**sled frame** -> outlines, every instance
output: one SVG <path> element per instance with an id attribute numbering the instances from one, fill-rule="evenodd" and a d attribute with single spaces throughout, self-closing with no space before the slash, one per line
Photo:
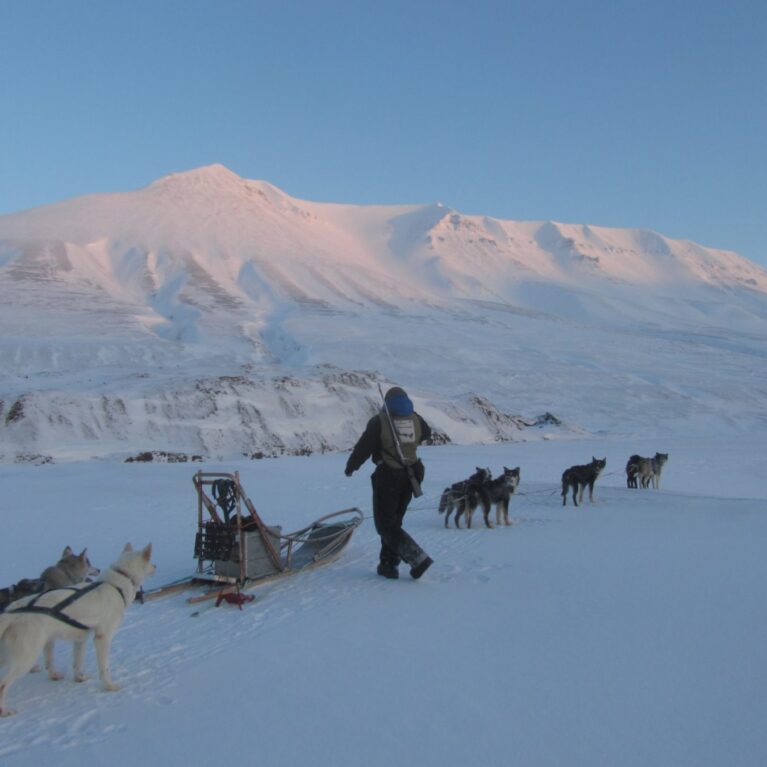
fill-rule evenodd
<path id="1" fill-rule="evenodd" d="M 355 529 L 363 520 L 362 512 L 355 507 L 324 515 L 305 527 L 290 533 L 276 533 L 265 524 L 243 487 L 237 471 L 231 473 L 198 471 L 193 478 L 198 500 L 197 507 L 198 532 L 204 535 L 208 524 L 213 523 L 218 527 L 234 532 L 239 550 L 239 573 L 237 577 L 218 574 L 203 556 L 198 557 L 197 579 L 243 585 L 248 581 L 261 580 L 248 575 L 244 532 L 252 533 L 254 524 L 268 557 L 277 572 L 263 575 L 263 578 L 272 578 L 329 560 L 345 546 Z M 235 494 L 234 515 L 227 526 L 218 505 L 212 496 L 212 486 L 219 480 L 228 480 L 233 483 Z M 343 515 L 348 518 L 342 522 L 334 519 Z M 246 519 L 243 508 L 247 510 L 247 528 L 243 526 Z M 274 544 L 275 539 L 279 540 L 279 546 Z"/>

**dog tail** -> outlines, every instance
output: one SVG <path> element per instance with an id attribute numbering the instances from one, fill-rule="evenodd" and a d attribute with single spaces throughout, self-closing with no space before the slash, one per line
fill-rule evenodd
<path id="1" fill-rule="evenodd" d="M 439 514 L 443 514 L 446 510 L 450 493 L 450 488 L 445 488 L 440 499 L 438 510 Z"/>

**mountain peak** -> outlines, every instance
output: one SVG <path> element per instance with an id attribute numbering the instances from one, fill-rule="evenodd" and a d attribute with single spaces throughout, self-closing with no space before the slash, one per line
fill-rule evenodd
<path id="1" fill-rule="evenodd" d="M 275 205 L 279 205 L 292 200 L 286 193 L 266 181 L 245 179 L 222 164 L 216 163 L 186 171 L 169 174 L 160 178 L 149 185 L 146 190 L 163 195 L 185 199 L 200 197 L 204 199 L 228 197 L 252 198 L 254 194 Z"/>
<path id="2" fill-rule="evenodd" d="M 239 185 L 245 182 L 242 178 L 222 164 L 215 163 L 190 170 L 168 174 L 153 182 L 150 187 L 174 185 L 182 184 L 192 186 L 200 186 L 205 185 L 220 186 L 226 184 L 234 184 Z"/>

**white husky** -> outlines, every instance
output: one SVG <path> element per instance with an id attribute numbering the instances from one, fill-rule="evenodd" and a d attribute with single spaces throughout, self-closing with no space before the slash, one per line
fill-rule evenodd
<path id="1" fill-rule="evenodd" d="M 68 588 L 57 589 L 13 602 L 0 617 L 0 667 L 7 666 L 0 680 L 0 716 L 8 716 L 16 712 L 6 707 L 5 696 L 11 685 L 31 669 L 40 652 L 44 650 L 47 670 L 50 678 L 56 680 L 64 677 L 53 666 L 53 649 L 55 640 L 69 640 L 74 642 L 74 680 L 80 682 L 86 679 L 82 669 L 87 637 L 93 632 L 100 677 L 104 690 L 113 691 L 120 687 L 112 682 L 109 667 L 109 656 L 112 639 L 122 620 L 126 607 L 132 603 L 143 581 L 155 571 L 155 565 L 151 563 L 151 543 L 140 551 L 134 551 L 128 543 L 117 561 L 103 572 L 96 582 Z"/>

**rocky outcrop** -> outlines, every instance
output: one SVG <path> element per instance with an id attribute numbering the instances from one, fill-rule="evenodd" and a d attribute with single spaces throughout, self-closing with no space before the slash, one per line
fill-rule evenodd
<path id="1" fill-rule="evenodd" d="M 91 395 L 74 392 L 30 392 L 14 400 L 0 423 L 0 460 L 7 462 L 25 460 L 39 462 L 42 455 L 47 461 L 119 456 L 131 461 L 175 461 L 246 456 L 254 458 L 321 453 L 351 449 L 368 418 L 380 409 L 379 383 L 386 385 L 375 372 L 336 370 L 323 365 L 306 378 L 282 375 L 273 377 L 223 376 L 199 379 L 184 387 L 124 391 L 117 395 Z M 471 395 L 461 402 L 422 401 L 433 429 L 433 444 L 451 443 L 456 430 L 470 424 L 479 441 L 513 440 L 530 427 L 564 428 L 555 418 L 528 418 L 505 413 L 484 397 Z M 419 410 L 423 408 L 416 392 L 411 392 Z"/>

